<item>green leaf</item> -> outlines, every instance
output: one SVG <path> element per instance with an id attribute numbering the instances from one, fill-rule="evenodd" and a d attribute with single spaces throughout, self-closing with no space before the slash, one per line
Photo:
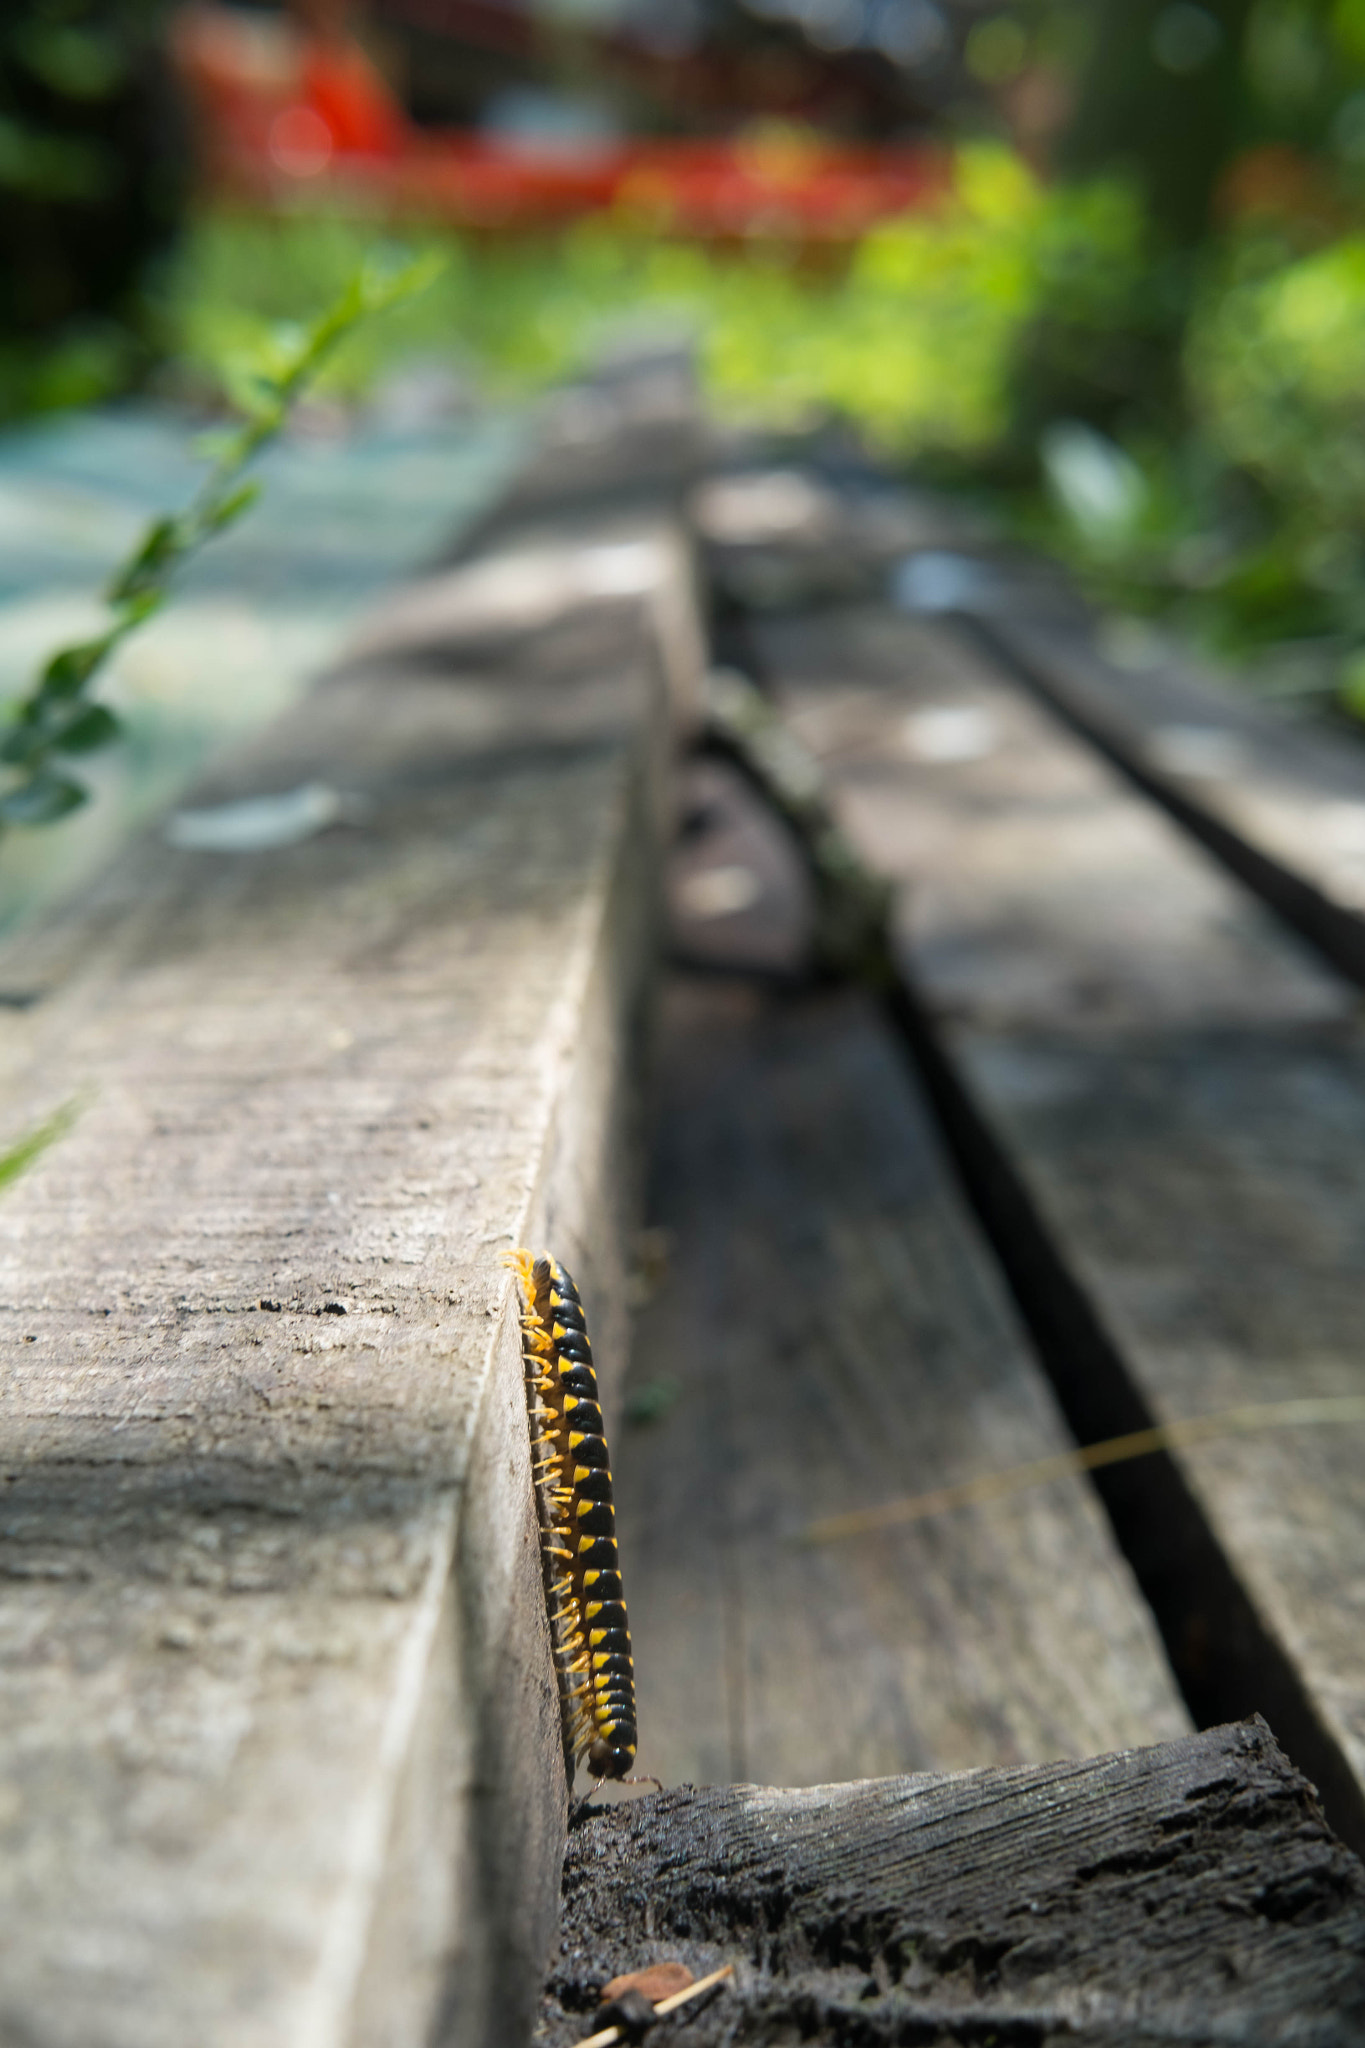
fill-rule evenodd
<path id="1" fill-rule="evenodd" d="M 47 721 L 40 717 L 26 716 L 9 729 L 0 743 L 0 762 L 16 766 L 26 765 L 37 758 L 47 747 L 49 739 Z"/>
<path id="2" fill-rule="evenodd" d="M 0 113 L 0 187 L 57 202 L 82 202 L 98 196 L 115 172 L 110 158 L 97 144 L 48 132 Z"/>
<path id="3" fill-rule="evenodd" d="M 279 387 L 275 377 L 262 369 L 257 353 L 253 351 L 249 357 L 235 356 L 227 358 L 219 368 L 231 403 L 235 409 L 253 423 L 275 416 L 280 406 Z"/>
<path id="4" fill-rule="evenodd" d="M 153 587 L 139 591 L 119 603 L 121 617 L 117 626 L 105 638 L 110 649 L 128 632 L 143 623 L 160 609 L 166 600 L 166 592 L 161 587 Z"/>
<path id="5" fill-rule="evenodd" d="M 248 481 L 208 508 L 202 517 L 205 535 L 219 532 L 234 522 L 255 504 L 261 493 L 261 484 L 256 481 Z"/>
<path id="6" fill-rule="evenodd" d="M 184 550 L 186 538 L 181 518 L 168 515 L 153 521 L 147 530 L 137 551 L 119 572 L 106 591 L 108 602 L 116 604 L 136 594 Z"/>
<path id="7" fill-rule="evenodd" d="M 75 696 L 99 667 L 113 645 L 113 636 L 107 633 L 99 639 L 63 648 L 51 657 L 43 671 L 40 681 L 40 693 L 50 698 L 61 698 Z"/>
<path id="8" fill-rule="evenodd" d="M 23 1134 L 0 1154 L 0 1189 L 16 1179 L 51 1145 L 62 1137 L 71 1128 L 82 1104 L 73 1096 L 49 1117 Z"/>
<path id="9" fill-rule="evenodd" d="M 9 825 L 37 826 L 53 823 L 86 802 L 89 794 L 81 784 L 41 769 L 27 781 L 0 795 L 0 824 Z"/>
<path id="10" fill-rule="evenodd" d="M 112 742 L 121 731 L 120 720 L 106 707 L 98 704 L 85 707 L 64 727 L 52 737 L 50 744 L 54 750 L 70 754 L 88 753 Z"/>
<path id="11" fill-rule="evenodd" d="M 406 251 L 385 251 L 369 259 L 359 277 L 363 311 L 369 313 L 384 311 L 425 291 L 448 266 L 448 258 L 439 251 L 432 251 L 413 257 Z"/>
<path id="12" fill-rule="evenodd" d="M 12 46 L 26 68 L 63 99 L 96 100 L 105 99 L 122 84 L 127 72 L 127 59 L 114 36 L 85 26 L 44 20 L 40 17 L 19 24 L 12 36 Z"/>

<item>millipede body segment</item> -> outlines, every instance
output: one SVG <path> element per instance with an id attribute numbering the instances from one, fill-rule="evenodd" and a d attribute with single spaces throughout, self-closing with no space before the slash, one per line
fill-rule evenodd
<path id="1" fill-rule="evenodd" d="M 510 1255 L 523 1290 L 522 1330 L 536 1493 L 546 1565 L 545 1577 L 563 1713 L 566 1750 L 575 1768 L 584 1757 L 596 1779 L 624 1780 L 635 1758 L 637 1739 L 633 1663 L 615 1532 L 612 1482 L 601 1408 L 583 1311 L 575 1284 L 557 1260 L 519 1250 Z"/>

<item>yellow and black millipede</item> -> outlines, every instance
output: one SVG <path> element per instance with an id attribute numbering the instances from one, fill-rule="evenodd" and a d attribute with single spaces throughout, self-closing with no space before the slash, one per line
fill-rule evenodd
<path id="1" fill-rule="evenodd" d="M 523 1291 L 522 1329 L 536 1497 L 545 1554 L 547 1600 L 560 1689 L 566 1751 L 574 1767 L 585 1758 L 596 1780 L 626 1781 L 637 1747 L 634 1671 L 616 1538 L 612 1483 L 601 1408 L 582 1306 L 573 1280 L 556 1260 L 521 1249 L 509 1254 Z"/>

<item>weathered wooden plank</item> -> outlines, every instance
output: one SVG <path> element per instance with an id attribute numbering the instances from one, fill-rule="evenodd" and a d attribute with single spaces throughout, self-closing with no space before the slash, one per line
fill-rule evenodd
<path id="1" fill-rule="evenodd" d="M 617 1974 L 668 1958 L 684 1962 L 697 1977 L 726 1961 L 736 1966 L 731 1984 L 689 2017 L 685 2038 L 702 2048 L 728 2041 L 1118 2043 L 1300 2042 L 1326 2048 L 1365 2039 L 1365 1871 L 1326 1829 L 1312 1792 L 1258 1721 L 1134 1752 L 1031 1769 L 889 1779 L 787 1792 L 743 1786 L 673 1792 L 577 1817 L 566 1857 L 561 1951 L 544 1999 L 544 2039 L 554 2048 L 586 2036 L 600 1987 Z"/>
<path id="2" fill-rule="evenodd" d="M 6 951 L 0 978 L 42 999 L 0 1018 L 0 1112 L 6 1134 L 71 1098 L 79 1116 L 0 1208 L 4 1529 L 0 1546 L 5 1830 L 0 2034 L 24 2043 L 257 2048 L 515 2040 L 523 2030 L 552 1919 L 565 1790 L 533 1517 L 516 1320 L 498 1253 L 516 1240 L 548 1241 L 580 1273 L 606 1382 L 617 1380 L 624 1332 L 623 1239 L 630 1210 L 631 1057 L 650 954 L 668 714 L 656 595 L 642 576 L 633 591 L 574 598 L 498 660 L 393 658 L 378 641 L 213 778 L 203 803 L 322 781 L 346 793 L 351 824 L 269 854 L 192 854 L 146 839 L 68 914 Z"/>
<path id="3" fill-rule="evenodd" d="M 808 603 L 879 595 L 889 568 L 912 549 L 943 544 L 947 516 L 938 501 L 918 505 L 864 462 L 850 469 L 847 449 L 826 448 L 821 462 L 820 437 L 802 436 L 784 461 L 777 450 L 750 445 L 716 451 L 712 469 L 692 494 L 688 513 L 708 556 L 708 565 L 723 597 L 755 610 L 788 609 L 794 601 Z"/>
<path id="4" fill-rule="evenodd" d="M 869 606 L 801 614 L 764 624 L 759 643 L 799 730 L 834 777 L 863 842 L 910 885 L 898 911 L 905 940 L 930 976 L 935 1002 L 961 1016 L 1086 1031 L 1180 1025 L 1216 1028 L 1341 1023 L 1353 1013 L 1354 998 L 1237 889 L 1154 808 L 1135 798 L 1089 749 L 1072 741 L 993 664 L 950 630 Z"/>
<path id="5" fill-rule="evenodd" d="M 981 1462 L 1041 1456 L 1070 1441 L 960 1197 L 894 1039 L 867 997 L 743 979 L 743 960 L 716 936 L 704 879 L 748 877 L 761 896 L 735 913 L 759 971 L 796 963 L 790 882 L 755 818 L 758 801 L 713 766 L 695 780 L 705 816 L 674 857 L 676 932 L 693 958 L 705 947 L 739 979 L 675 978 L 668 989 L 656 1062 L 657 1120 L 650 1216 L 670 1247 L 665 1277 L 637 1323 L 630 1411 L 656 1418 L 629 1428 L 616 1451 L 619 1519 L 630 1593 L 641 1717 L 641 1768 L 676 1779 L 804 1784 L 905 1768 L 952 1768 L 1076 1755 L 1177 1733 L 1188 1725 L 1152 1626 L 1085 1482 L 1074 1480 L 996 1511 L 829 1551 L 801 1544 L 809 1519 L 966 1473 Z"/>
<path id="6" fill-rule="evenodd" d="M 542 404 L 536 459 L 521 471 L 495 507 L 461 542 L 459 553 L 505 546 L 510 537 L 522 538 L 539 524 L 628 517 L 641 513 L 652 522 L 662 507 L 675 513 L 704 464 L 705 448 L 695 364 L 690 346 L 628 347 L 615 357 L 603 357 L 581 381 L 557 388 Z"/>
<path id="7" fill-rule="evenodd" d="M 973 625 L 987 646 L 1033 690 L 1094 743 L 1358 984 L 1365 980 L 1365 756 L 1344 730 L 1331 739 L 1323 731 L 1279 717 L 1168 652 L 1116 663 L 1096 643 L 1092 622 L 1075 608 L 997 605 Z"/>
<path id="8" fill-rule="evenodd" d="M 1360 1163 L 1365 1074 L 1355 1000 L 1170 824 L 959 638 L 881 610 L 798 618 L 765 628 L 765 645 L 794 725 L 826 764 L 846 827 L 871 862 L 904 883 L 898 942 L 933 1011 L 996 1165 L 983 1164 L 1021 1250 L 1014 1278 L 1052 1316 L 1051 1365 L 1077 1426 L 1089 1437 L 1243 1404 L 1365 1392 L 1359 1349 L 1365 1192 Z M 1263 1707 L 1351 1840 L 1365 1841 L 1365 1635 L 1357 1622 L 1365 1549 L 1359 1431 L 1322 1429 L 1230 1437 L 1148 1461 L 1105 1492 L 1121 1508 L 1185 1687 L 1205 1711 Z"/>
<path id="9" fill-rule="evenodd" d="M 895 593 L 911 610 L 958 613 L 1004 666 L 1096 745 L 1357 984 L 1365 978 L 1365 756 L 1346 735 L 1262 701 L 1136 620 L 1099 621 L 1055 566 L 1002 546 L 1000 537 L 948 498 L 898 492 L 857 449 L 840 461 L 813 436 L 780 466 L 756 452 L 695 494 L 694 513 L 720 587 L 743 607 L 762 610 Z"/>

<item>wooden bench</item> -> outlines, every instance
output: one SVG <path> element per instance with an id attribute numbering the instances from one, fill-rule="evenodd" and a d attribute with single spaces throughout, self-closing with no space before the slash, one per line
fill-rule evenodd
<path id="1" fill-rule="evenodd" d="M 609 1977 L 663 1957 L 737 1972 L 687 2037 L 1135 2041 L 1365 2038 L 1365 1875 L 1322 1818 L 1356 1841 L 1353 1456 L 1346 1427 L 1231 1435 L 1088 1476 L 1070 1461 L 1077 1439 L 1306 1388 L 1350 1399 L 1350 1199 L 1331 1230 L 1320 1165 L 1352 1189 L 1355 998 L 958 620 L 908 617 L 885 594 L 906 552 L 961 543 L 939 511 L 815 451 L 772 463 L 707 431 L 680 362 L 622 363 L 552 404 L 513 489 L 457 552 L 373 611 L 312 695 L 213 774 L 199 808 L 321 782 L 346 798 L 334 828 L 269 854 L 133 845 L 91 892 L 5 951 L 0 982 L 41 998 L 0 1018 L 5 1132 L 72 1103 L 76 1115 L 0 1208 L 5 1341 L 3 2037 L 88 2048 L 404 2048 L 527 2040 L 548 1956 L 541 2039 L 578 2040 Z M 515 1307 L 500 1253 L 546 1243 L 580 1279 L 611 1422 L 647 1769 L 672 1789 L 573 1813 L 554 1940 L 568 1801 L 532 1507 Z M 742 749 L 676 766 L 704 716 L 707 624 L 714 653 L 748 665 L 819 806 L 896 894 L 894 977 L 809 973 L 830 876 L 764 797 L 765 767 Z M 1040 1460 L 1052 1478 L 967 1506 L 923 1497 Z M 650 1074 L 648 1233 L 637 1238 L 644 1074 Z M 847 1520 L 910 1495 L 917 1517 L 874 1531 Z M 662 887 L 677 962 L 658 991 Z"/>

